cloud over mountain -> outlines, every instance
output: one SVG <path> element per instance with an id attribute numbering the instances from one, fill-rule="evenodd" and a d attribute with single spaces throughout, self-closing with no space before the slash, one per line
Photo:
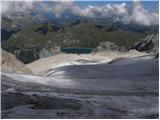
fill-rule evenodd
<path id="1" fill-rule="evenodd" d="M 133 2 L 133 7 L 131 8 L 129 8 L 125 2 L 118 4 L 108 4 L 101 6 L 94 6 L 90 5 L 84 8 L 80 8 L 78 5 L 74 4 L 74 1 L 54 1 L 50 2 L 38 1 L 33 1 L 13 2 L 6 2 L 2 1 L 2 15 L 6 14 L 5 15 L 14 13 L 19 12 L 23 13 L 27 11 L 34 11 L 34 12 L 39 10 L 51 13 L 56 17 L 61 17 L 62 14 L 69 13 L 78 16 L 86 17 L 91 18 L 111 18 L 115 21 L 119 21 L 126 24 L 130 24 L 130 23 L 147 26 L 154 25 L 158 25 L 159 23 L 159 13 L 155 11 L 153 12 L 151 12 L 143 8 L 139 1 Z"/>
<path id="2" fill-rule="evenodd" d="M 34 10 L 35 7 L 34 2 L 22 1 L 24 2 L 20 1 L 1 1 L 1 5 L 2 15 L 5 14 L 12 14 L 18 12 L 23 12 L 30 11 Z"/>
<path id="3" fill-rule="evenodd" d="M 149 26 L 150 25 L 158 25 L 159 23 L 159 13 L 155 12 L 150 12 L 144 9 L 142 5 L 137 1 L 134 1 L 133 4 L 133 8 L 131 14 L 128 14 L 130 15 L 125 18 L 124 16 L 124 21 L 128 22 L 137 23 L 137 24 Z"/>

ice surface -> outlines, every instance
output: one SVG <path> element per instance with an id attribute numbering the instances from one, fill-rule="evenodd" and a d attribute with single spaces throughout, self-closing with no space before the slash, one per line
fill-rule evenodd
<path id="1" fill-rule="evenodd" d="M 121 60 L 112 63 L 84 64 L 69 64 L 52 69 L 48 70 L 48 72 L 43 76 L 20 74 L 2 73 L 2 104 L 5 104 L 5 108 L 2 112 L 2 117 L 5 118 L 157 118 L 158 116 L 158 76 L 159 72 L 158 65 L 158 59 L 155 59 L 154 56 L 149 55 L 149 56 L 138 57 L 132 58 L 125 58 Z M 61 106 L 63 106 L 63 102 L 61 103 L 65 98 L 66 100 L 66 104 L 70 106 L 62 109 Z M 22 104 L 19 100 L 24 98 L 27 102 Z M 80 106 L 76 111 L 71 108 L 75 106 Z M 59 99 L 59 103 L 55 102 L 48 102 L 50 101 L 54 101 L 55 99 Z M 44 109 L 34 109 L 30 106 L 38 107 Z M 11 99 L 12 97 L 12 102 L 6 102 Z M 6 109 L 6 106 L 11 107 L 11 108 Z M 69 101 L 78 101 L 71 103 Z M 51 109 L 47 108 L 52 105 Z M 56 110 L 56 107 L 61 108 Z M 12 103 L 11 106 L 7 104 Z"/>

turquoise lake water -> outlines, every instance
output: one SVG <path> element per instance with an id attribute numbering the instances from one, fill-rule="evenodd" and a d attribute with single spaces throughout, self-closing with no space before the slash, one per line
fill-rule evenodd
<path id="1" fill-rule="evenodd" d="M 94 50 L 91 48 L 61 48 L 61 52 L 67 53 L 78 54 L 88 54 L 92 52 Z"/>

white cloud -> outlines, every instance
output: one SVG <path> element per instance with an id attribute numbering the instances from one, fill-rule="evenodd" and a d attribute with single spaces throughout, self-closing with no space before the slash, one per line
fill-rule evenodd
<path id="1" fill-rule="evenodd" d="M 84 9 L 82 9 L 82 11 L 83 15 L 93 17 L 121 17 L 125 15 L 128 15 L 127 7 L 126 3 L 121 3 L 123 4 L 107 4 L 103 6 L 99 7 L 95 6 L 89 6 Z"/>
<path id="2" fill-rule="evenodd" d="M 116 4 L 108 4 L 104 6 L 100 7 L 94 6 L 89 6 L 81 10 L 83 15 L 87 17 L 96 17 L 109 18 L 113 18 L 113 20 L 118 21 L 120 21 L 126 24 L 132 23 L 147 26 L 154 25 L 158 25 L 159 23 L 159 13 L 157 12 L 150 12 L 144 9 L 140 2 L 136 1 L 134 2 L 133 3 L 133 7 L 131 11 L 128 9 L 126 3 Z"/>
<path id="3" fill-rule="evenodd" d="M 30 1 L 26 1 L 20 2 L 21 1 L 17 2 L 4 1 L 0 2 L 2 3 L 1 7 L 2 11 L 3 14 L 7 13 L 20 12 L 25 12 L 27 10 L 32 10 L 34 6 L 33 4 L 34 3 Z"/>
<path id="4" fill-rule="evenodd" d="M 71 1 L 67 0 L 69 1 L 59 1 L 53 2 L 55 3 L 51 5 L 45 4 L 44 3 L 44 8 L 46 12 L 50 12 L 54 14 L 53 15 L 57 16 L 55 17 L 59 17 L 62 15 L 60 14 L 66 13 L 70 13 L 76 15 L 81 16 L 82 12 L 81 8 L 75 5 L 74 2 L 75 1 Z"/>
<path id="5" fill-rule="evenodd" d="M 127 22 L 137 23 L 137 24 L 149 26 L 150 25 L 159 24 L 159 14 L 155 12 L 150 12 L 144 9 L 140 3 L 141 2 L 135 1 L 133 3 L 133 9 L 131 15 L 127 16 L 129 17 L 125 19 L 129 21 Z"/>
<path id="6" fill-rule="evenodd" d="M 8 2 L 10 1 L 6 2 L 2 1 L 2 14 L 10 14 L 19 12 L 23 13 L 27 11 L 35 11 L 38 6 L 40 6 L 42 11 L 54 13 L 52 14 L 59 18 L 63 13 L 70 13 L 74 15 L 87 17 L 94 18 L 98 17 L 99 18 L 113 18 L 113 20 L 118 21 L 120 21 L 126 24 L 130 24 L 131 23 L 148 26 L 151 25 L 158 25 L 159 23 L 159 13 L 157 12 L 151 12 L 147 10 L 146 11 L 140 3 L 141 2 L 133 2 L 133 7 L 131 11 L 129 8 L 128 8 L 126 3 L 116 4 L 107 4 L 103 6 L 92 6 L 90 5 L 82 9 L 82 8 L 73 3 L 75 2 L 71 0 L 65 0 L 50 2 L 49 3 L 42 1 L 36 2 L 33 0 L 29 1 L 27 0 L 23 0 L 23 2 Z"/>

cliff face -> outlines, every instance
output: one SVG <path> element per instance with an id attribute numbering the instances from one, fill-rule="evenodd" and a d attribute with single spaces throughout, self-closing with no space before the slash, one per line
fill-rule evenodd
<path id="1" fill-rule="evenodd" d="M 27 67 L 27 66 L 17 59 L 16 58 L 15 56 L 2 49 L 0 50 L 1 54 L 1 59 L 0 57 L 1 63 L 1 71 L 10 72 L 23 73 L 27 73 L 32 74 L 31 70 L 28 68 Z"/>

